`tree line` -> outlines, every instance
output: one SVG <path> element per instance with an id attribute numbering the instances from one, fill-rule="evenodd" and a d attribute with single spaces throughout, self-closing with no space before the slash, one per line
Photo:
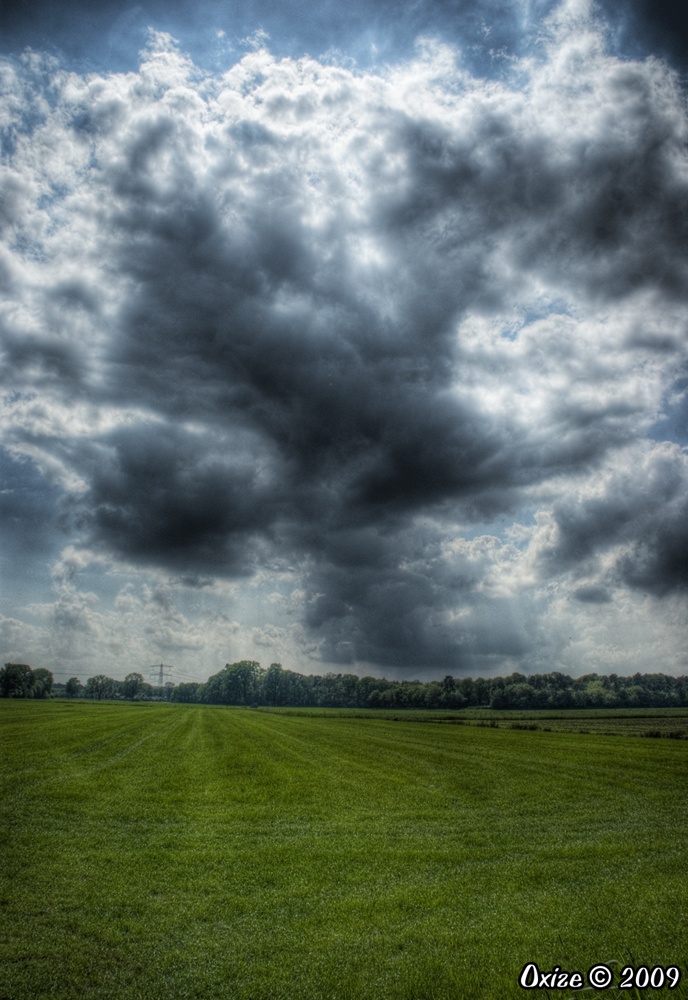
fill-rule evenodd
<path id="1" fill-rule="evenodd" d="M 489 707 L 494 709 L 666 707 L 688 706 L 688 677 L 674 677 L 662 674 L 635 674 L 631 676 L 589 674 L 576 678 L 557 672 L 527 676 L 519 673 L 493 678 L 458 678 L 448 675 L 442 681 L 394 680 L 343 673 L 319 675 L 305 675 L 286 669 L 276 662 L 264 669 L 257 661 L 240 661 L 226 666 L 204 683 L 179 684 L 171 691 L 171 700 L 177 701 L 232 705 L 328 707 L 345 708 L 431 708 L 460 709 L 472 707 Z"/>
<path id="2" fill-rule="evenodd" d="M 29 665 L 20 663 L 5 663 L 0 670 L 0 697 L 43 698 L 50 698 L 53 692 L 54 680 L 52 672 L 43 668 L 32 669 Z"/>
<path id="3" fill-rule="evenodd" d="M 0 697 L 50 697 L 53 693 L 94 699 L 163 700 L 176 702 L 244 706 L 413 709 L 489 707 L 495 709 L 538 709 L 688 707 L 688 677 L 675 677 L 663 674 L 601 675 L 593 673 L 576 678 L 557 672 L 527 676 L 517 672 L 505 677 L 483 678 L 458 678 L 448 675 L 441 681 L 393 680 L 342 673 L 318 675 L 304 675 L 273 663 L 265 669 L 256 661 L 244 660 L 227 665 L 205 682 L 168 683 L 161 687 L 146 683 L 140 673 L 130 673 L 121 681 L 102 674 L 89 677 L 84 685 L 77 677 L 70 678 L 65 685 L 54 685 L 52 672 L 44 669 L 33 670 L 26 664 L 6 664 L 0 671 Z"/>
<path id="4" fill-rule="evenodd" d="M 150 700 L 170 700 L 172 684 L 167 684 L 163 687 L 155 686 L 145 682 L 143 676 L 138 673 L 130 673 L 121 681 L 102 674 L 89 677 L 84 685 L 78 677 L 71 677 L 64 685 L 55 684 L 53 672 L 44 668 L 32 669 L 28 664 L 6 663 L 0 670 L 0 697 L 29 698 L 47 698 L 57 695 L 63 695 L 70 698 L 81 697 L 98 700 L 107 699 Z"/>

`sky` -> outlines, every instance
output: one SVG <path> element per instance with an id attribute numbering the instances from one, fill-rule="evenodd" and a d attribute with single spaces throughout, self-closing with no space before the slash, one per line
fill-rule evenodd
<path id="1" fill-rule="evenodd" d="M 228 662 L 250 658 L 306 673 L 345 672 L 403 679 L 547 672 L 585 673 L 688 672 L 688 136 L 686 16 L 667 3 L 518 0 L 353 0 L 349 3 L 154 1 L 143 4 L 4 2 L 0 12 L 0 659 L 53 669 L 58 681 L 102 673 L 115 677 L 169 663 L 173 682 L 205 679 Z"/>

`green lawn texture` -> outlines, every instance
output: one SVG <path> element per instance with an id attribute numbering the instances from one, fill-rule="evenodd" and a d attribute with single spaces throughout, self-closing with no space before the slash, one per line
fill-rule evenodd
<path id="1" fill-rule="evenodd" d="M 267 1000 L 271 998 L 401 998 L 405 1000 L 570 997 L 572 991 L 521 990 L 517 977 L 526 962 L 584 972 L 597 961 L 679 965 L 685 977 L 676 991 L 641 991 L 643 997 L 686 995 L 688 924 L 688 829 L 686 804 L 688 741 L 416 723 L 379 718 L 292 715 L 205 706 L 6 701 L 0 704 L 1 817 L 0 910 L 0 999 L 109 998 Z"/>
<path id="2" fill-rule="evenodd" d="M 261 710 L 279 714 L 331 717 L 376 718 L 397 722 L 460 724 L 506 728 L 528 728 L 559 732 L 604 734 L 609 735 L 688 739 L 688 708 L 641 708 L 492 710 L 488 708 L 472 708 L 460 710 L 435 709 L 427 710 L 371 709 L 290 707 L 286 708 L 261 708 Z"/>

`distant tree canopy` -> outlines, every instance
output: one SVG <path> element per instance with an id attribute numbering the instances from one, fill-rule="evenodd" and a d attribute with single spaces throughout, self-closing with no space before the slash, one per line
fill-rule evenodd
<path id="1" fill-rule="evenodd" d="M 33 670 L 28 664 L 6 663 L 0 670 L 0 697 L 39 698 L 47 698 L 51 696 L 54 680 L 52 672 L 43 668 Z"/>
<path id="2" fill-rule="evenodd" d="M 421 682 L 417 680 L 399 681 L 349 674 L 304 675 L 285 669 L 277 662 L 264 669 L 257 661 L 241 661 L 227 665 L 204 684 L 181 684 L 172 691 L 172 701 L 179 701 L 233 705 L 338 707 L 343 708 L 431 708 L 460 709 L 470 707 L 490 707 L 496 709 L 640 707 L 688 706 L 688 679 L 659 674 L 637 674 L 629 676 L 589 674 L 575 679 L 558 672 L 526 676 L 519 673 L 497 678 L 455 678 L 447 675 L 442 681 Z"/>
<path id="3" fill-rule="evenodd" d="M 120 692 L 124 698 L 131 700 L 138 698 L 143 690 L 145 682 L 143 676 L 139 672 L 128 673 L 123 682 L 120 683 L 119 688 Z"/>
<path id="4" fill-rule="evenodd" d="M 393 680 L 343 673 L 319 675 L 305 675 L 284 668 L 277 662 L 264 669 L 257 661 L 242 660 L 226 666 L 203 683 L 193 682 L 155 686 L 145 682 L 141 673 L 130 673 L 121 682 L 102 674 L 89 677 L 84 686 L 75 676 L 68 680 L 63 692 L 69 697 L 111 698 L 245 706 L 288 706 L 410 709 L 488 707 L 495 709 L 538 709 L 688 707 L 688 677 L 675 677 L 662 674 L 635 674 L 631 676 L 589 674 L 575 679 L 558 672 L 530 675 L 515 673 L 505 677 L 479 678 L 445 676 L 441 681 Z M 50 671 L 12 663 L 0 670 L 0 697 L 50 697 L 53 690 L 53 676 Z"/>
<path id="5" fill-rule="evenodd" d="M 99 700 L 103 698 L 111 697 L 114 692 L 114 684 L 113 680 L 105 675 L 100 674 L 88 678 L 85 687 L 85 696 Z"/>
<path id="6" fill-rule="evenodd" d="M 65 693 L 68 698 L 77 697 L 82 692 L 83 686 L 77 677 L 71 677 L 67 682 L 65 686 Z"/>

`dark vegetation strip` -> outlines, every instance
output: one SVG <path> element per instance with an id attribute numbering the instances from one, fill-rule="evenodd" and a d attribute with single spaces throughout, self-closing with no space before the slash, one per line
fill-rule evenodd
<path id="1" fill-rule="evenodd" d="M 245 706 L 324 707 L 362 709 L 434 709 L 457 710 L 476 708 L 496 710 L 650 708 L 688 707 L 688 678 L 671 676 L 658 673 L 627 676 L 590 674 L 576 678 L 557 672 L 527 676 L 519 673 L 493 678 L 458 678 L 448 675 L 441 681 L 398 681 L 347 674 L 303 675 L 274 663 L 265 669 L 257 661 L 240 661 L 226 666 L 203 683 L 195 682 L 151 687 L 138 672 L 130 673 L 120 682 L 101 674 L 89 677 L 84 687 L 77 677 L 70 678 L 65 685 L 54 685 L 52 673 L 44 669 L 34 670 L 26 664 L 9 663 L 0 669 L 0 696 L 44 698 L 55 692 L 71 697 L 85 696 L 98 700 L 114 697 L 132 700 L 154 698 L 181 702 Z"/>

